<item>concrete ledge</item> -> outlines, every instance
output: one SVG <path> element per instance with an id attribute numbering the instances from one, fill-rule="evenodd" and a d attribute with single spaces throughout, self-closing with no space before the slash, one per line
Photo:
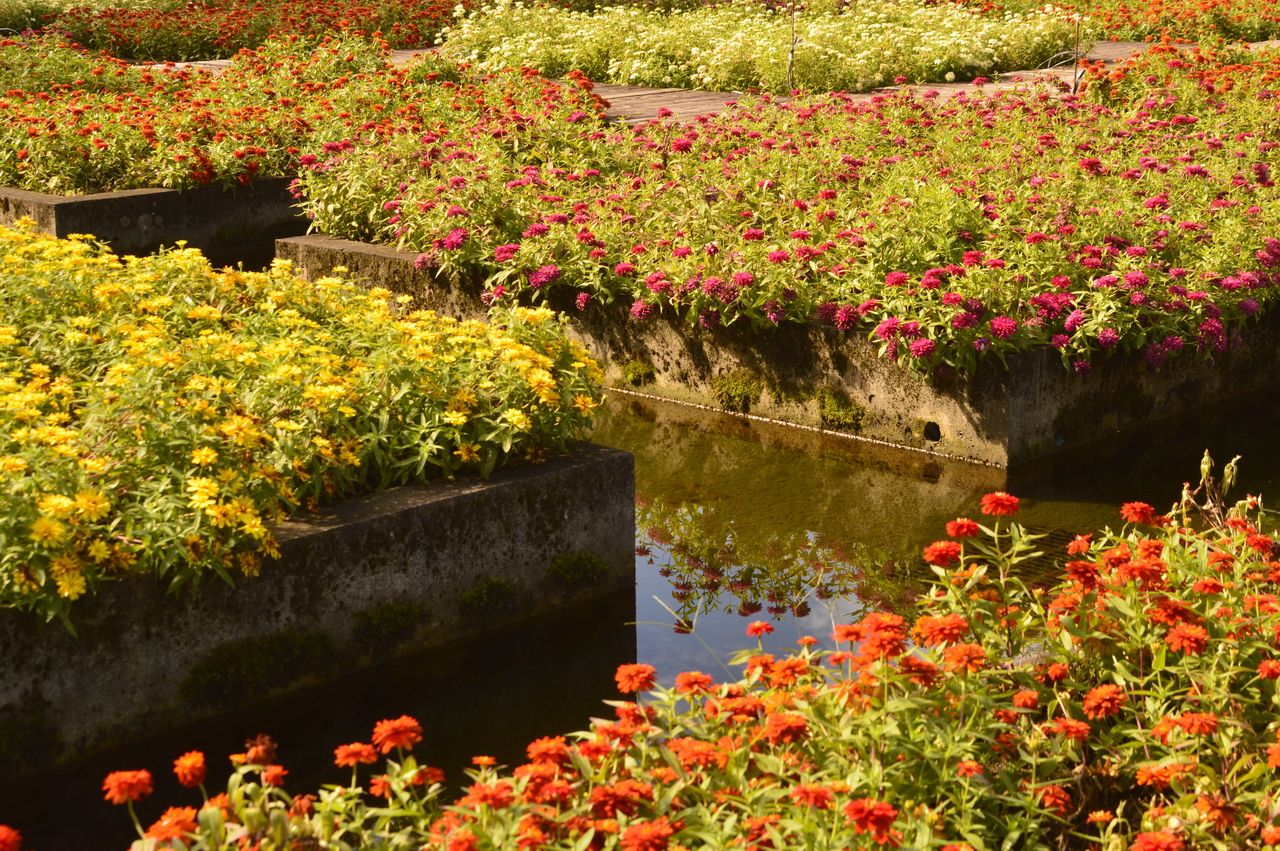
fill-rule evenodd
<path id="1" fill-rule="evenodd" d="M 53 195 L 0 187 L 0 224 L 11 225 L 24 215 L 35 220 L 41 231 L 62 238 L 74 233 L 91 234 L 108 244 L 116 254 L 144 255 L 181 240 L 203 252 L 216 267 L 244 262 L 250 268 L 265 267 L 273 256 L 272 240 L 305 233 L 310 221 L 294 206 L 297 202 L 289 192 L 290 177 L 256 179 L 248 186 L 228 190 L 217 186 L 202 186 L 187 190 L 144 189 L 74 196 Z"/>
<path id="2" fill-rule="evenodd" d="M 552 293 L 550 304 L 572 316 L 575 335 L 608 366 L 608 381 L 674 400 L 764 416 L 786 422 L 856 434 L 861 437 L 1003 467 L 1014 467 L 1120 432 L 1280 382 L 1280 311 L 1274 311 L 1245 329 L 1242 346 L 1221 356 L 1215 365 L 1181 358 L 1156 372 L 1135 355 L 1099 359 L 1091 375 L 1081 378 L 1063 367 L 1057 352 L 1048 347 L 1009 356 L 1007 369 L 991 360 L 970 376 L 924 382 L 882 358 L 863 334 L 820 325 L 787 325 L 764 333 L 737 326 L 712 330 L 691 327 L 681 319 L 658 315 L 641 323 L 631 321 L 625 305 L 596 306 L 583 313 L 573 309 L 571 292 Z M 340 265 L 366 284 L 414 295 L 418 306 L 465 318 L 483 316 L 478 280 L 450 284 L 412 266 L 416 253 L 314 235 L 278 240 L 276 256 L 293 261 L 298 274 L 317 279 Z"/>
<path id="3" fill-rule="evenodd" d="M 278 526 L 283 559 L 265 565 L 259 578 L 238 580 L 236 590 L 213 578 L 197 590 L 166 596 L 162 582 L 136 577 L 110 584 L 72 609 L 78 639 L 56 622 L 38 627 L 29 614 L 0 610 L 0 655 L 7 660 L 0 674 L 0 775 L 12 776 L 80 756 L 150 732 L 182 724 L 393 657 L 472 636 L 489 629 L 634 585 L 634 468 L 631 453 L 585 444 L 572 454 L 540 465 L 500 469 L 487 481 L 459 481 L 383 492 Z"/>

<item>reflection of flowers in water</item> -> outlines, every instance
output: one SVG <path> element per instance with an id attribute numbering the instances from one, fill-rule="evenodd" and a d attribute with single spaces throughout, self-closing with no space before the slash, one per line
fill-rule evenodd
<path id="1" fill-rule="evenodd" d="M 808 617 L 811 597 L 822 601 L 857 598 L 882 610 L 909 609 L 925 576 L 904 576 L 902 567 L 916 562 L 884 549 L 803 531 L 791 533 L 753 533 L 736 527 L 734 521 L 712 507 L 686 503 L 671 503 L 637 494 L 637 555 L 648 559 L 670 583 L 676 632 L 688 633 L 700 612 L 722 611 L 748 617 L 766 612 L 775 619 Z"/>

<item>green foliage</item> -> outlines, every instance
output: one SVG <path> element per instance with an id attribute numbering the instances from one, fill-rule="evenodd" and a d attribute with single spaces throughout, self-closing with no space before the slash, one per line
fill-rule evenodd
<path id="1" fill-rule="evenodd" d="M 229 708 L 266 695 L 274 689 L 284 688 L 306 677 L 329 674 L 335 659 L 334 646 L 331 635 L 321 632 L 286 631 L 267 636 L 231 641 L 220 645 L 192 667 L 180 685 L 179 692 L 184 702 L 203 707 Z"/>
<path id="2" fill-rule="evenodd" d="M 499 465 L 562 450 L 581 437 L 599 394 L 599 369 L 581 347 L 567 340 L 549 309 L 495 311 L 492 325 L 441 318 L 380 290 L 363 291 L 334 277 L 306 283 L 279 262 L 266 273 L 212 270 L 198 252 L 186 249 L 122 261 L 79 241 L 59 240 L 25 229 L 0 231 L 4 286 L 0 292 L 0 604 L 66 618 L 70 602 L 114 577 L 149 573 L 176 588 L 217 575 L 230 583 L 232 570 L 252 577 L 279 552 L 268 525 L 297 510 L 403 484 L 473 471 L 484 477 Z"/>
<path id="3" fill-rule="evenodd" d="M 611 573 L 610 566 L 594 552 L 587 551 L 561 554 L 554 559 L 547 569 L 547 577 L 552 583 L 567 588 L 576 589 L 597 584 L 606 579 Z"/>
<path id="4" fill-rule="evenodd" d="M 763 390 L 763 382 L 758 372 L 749 368 L 739 368 L 712 378 L 709 384 L 709 389 L 723 408 L 734 412 L 747 413 L 753 405 L 758 404 Z"/>
<path id="5" fill-rule="evenodd" d="M 1035 68 L 1057 52 L 1072 47 L 1075 29 L 1071 14 L 1050 7 L 1012 14 L 976 14 L 957 5 L 916 0 L 864 0 L 836 9 L 834 3 L 806 5 L 791 18 L 788 7 L 743 0 L 670 12 L 630 5 L 604 7 L 592 12 L 575 12 L 551 6 L 501 0 L 462 15 L 439 38 L 446 52 L 488 70 L 527 66 L 553 78 L 577 69 L 596 82 L 658 87 L 674 86 L 715 91 L 761 90 L 785 96 L 793 87 L 809 91 L 865 91 L 904 76 L 914 83 L 947 82 L 1006 71 Z"/>

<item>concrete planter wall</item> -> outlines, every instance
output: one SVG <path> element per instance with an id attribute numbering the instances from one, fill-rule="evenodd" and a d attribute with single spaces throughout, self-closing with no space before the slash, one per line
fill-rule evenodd
<path id="1" fill-rule="evenodd" d="M 396 656 L 477 634 L 491 628 L 634 585 L 634 468 L 631 454 L 586 444 L 572 455 L 539 465 L 500 469 L 487 481 L 463 481 L 387 491 L 283 524 L 277 530 L 283 559 L 265 566 L 259 578 L 238 580 L 235 590 L 216 580 L 173 597 L 164 594 L 162 584 L 145 577 L 112 583 L 74 607 L 75 638 L 55 622 L 39 629 L 29 614 L 0 610 L 0 776 L 29 771 Z"/>
<path id="2" fill-rule="evenodd" d="M 249 186 L 229 190 L 216 186 L 204 186 L 182 191 L 163 189 L 143 189 L 75 196 L 52 195 L 0 187 L 0 224 L 10 225 L 25 216 L 34 219 L 41 231 L 60 238 L 73 234 L 91 234 L 110 245 L 116 254 L 144 255 L 181 240 L 203 252 L 216 267 L 244 262 L 250 268 L 263 267 L 271 261 L 274 239 L 306 233 L 309 222 L 288 190 L 292 177 L 255 179 Z"/>
<path id="3" fill-rule="evenodd" d="M 552 306 L 574 316 L 574 331 L 595 355 L 608 363 L 608 381 L 672 399 L 756 414 L 804 425 L 856 433 L 860 436 L 1004 467 L 1013 467 L 1125 430 L 1280 382 L 1280 310 L 1245 329 L 1243 346 L 1210 364 L 1183 358 L 1156 372 L 1136 357 L 1118 356 L 1100 360 L 1085 378 L 1064 369 L 1057 352 L 1048 347 L 1009 356 L 1007 369 L 991 360 L 972 375 L 925 382 L 880 357 L 864 334 L 818 325 L 787 325 L 766 333 L 735 326 L 707 331 L 666 315 L 632 322 L 624 306 L 594 307 L 580 314 L 566 297 L 560 304 L 553 297 Z M 414 295 L 418 306 L 461 317 L 482 316 L 478 281 L 449 286 L 413 266 L 414 253 L 320 236 L 280 239 L 276 255 L 294 262 L 297 273 L 313 280 L 342 265 L 367 284 Z"/>

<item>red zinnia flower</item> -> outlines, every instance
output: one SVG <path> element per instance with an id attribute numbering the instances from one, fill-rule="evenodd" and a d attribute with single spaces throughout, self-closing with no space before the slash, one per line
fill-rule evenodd
<path id="1" fill-rule="evenodd" d="M 146 830 L 145 836 L 161 842 L 165 842 L 175 839 L 183 839 L 197 830 L 196 809 L 189 807 L 170 807 L 153 825 Z"/>
<path id="2" fill-rule="evenodd" d="M 1121 505 L 1120 512 L 1122 518 L 1128 522 L 1149 525 L 1155 516 L 1155 510 L 1153 506 L 1142 502 L 1131 502 Z"/>
<path id="3" fill-rule="evenodd" d="M 174 771 L 179 783 L 185 787 L 192 788 L 201 784 L 206 776 L 206 766 L 204 753 L 197 751 L 192 751 L 184 754 L 175 760 Z"/>
<path id="4" fill-rule="evenodd" d="M 283 766 L 276 764 L 265 766 L 262 772 L 262 782 L 266 785 L 278 787 L 283 785 L 285 776 L 289 773 Z"/>
<path id="5" fill-rule="evenodd" d="M 1085 553 L 1090 549 L 1091 543 L 1091 534 L 1085 535 L 1076 535 L 1075 539 L 1066 545 L 1066 550 L 1069 555 L 1077 555 Z"/>
<path id="6" fill-rule="evenodd" d="M 653 666 L 646 664 L 622 664 L 617 670 L 615 677 L 619 690 L 623 693 L 632 693 L 652 689 L 656 683 L 656 670 Z"/>
<path id="7" fill-rule="evenodd" d="M 1167 832 L 1159 831 L 1153 832 L 1140 833 L 1130 847 L 1130 851 L 1182 851 L 1184 844 L 1181 839 Z"/>
<path id="8" fill-rule="evenodd" d="M 956 767 L 956 772 L 959 777 L 967 777 L 984 773 L 981 764 L 973 760 L 965 760 L 958 763 Z"/>
<path id="9" fill-rule="evenodd" d="M 346 744 L 335 749 L 335 764 L 340 767 L 353 767 L 360 763 L 367 764 L 375 763 L 378 754 L 372 745 L 359 743 Z"/>
<path id="10" fill-rule="evenodd" d="M 820 809 L 828 809 L 833 800 L 833 792 L 827 787 L 821 784 L 804 783 L 795 785 L 790 792 L 790 796 L 795 804 L 803 806 L 809 806 Z"/>
<path id="11" fill-rule="evenodd" d="M 1104 684 L 1089 691 L 1084 700 L 1083 706 L 1086 717 L 1093 719 L 1099 719 L 1108 717 L 1117 713 L 1127 701 L 1127 697 L 1121 688 L 1113 684 Z"/>
<path id="12" fill-rule="evenodd" d="M 983 514 L 999 516 L 1010 516 L 1016 514 L 1019 509 L 1019 500 L 1016 496 L 1003 492 L 994 492 L 984 495 L 981 499 L 981 510 Z"/>
<path id="13" fill-rule="evenodd" d="M 942 567 L 946 567 L 960 560 L 961 554 L 961 546 L 953 541 L 938 541 L 925 547 L 923 551 L 923 558 L 926 563 Z"/>
<path id="14" fill-rule="evenodd" d="M 1179 623 L 1167 633 L 1165 639 L 1170 648 L 1176 651 L 1181 651 L 1191 655 L 1200 655 L 1207 646 L 1208 632 L 1202 627 L 1186 623 Z"/>
<path id="15" fill-rule="evenodd" d="M 22 840 L 20 832 L 0 823 L 0 851 L 21 851 L 21 844 Z"/>
<path id="16" fill-rule="evenodd" d="M 105 779 L 102 788 L 106 792 L 105 800 L 117 805 L 139 800 L 152 792 L 152 776 L 146 769 L 134 771 L 118 771 L 110 773 Z"/>
<path id="17" fill-rule="evenodd" d="M 390 753 L 394 748 L 411 749 L 415 743 L 422 741 L 422 727 L 415 719 L 407 715 L 403 715 L 399 718 L 379 721 L 375 726 L 372 738 L 373 744 L 381 749 L 382 754 Z"/>
<path id="18" fill-rule="evenodd" d="M 751 623 L 746 629 L 746 634 L 750 637 L 758 637 L 772 633 L 776 630 L 770 623 L 758 620 Z"/>
<path id="19" fill-rule="evenodd" d="M 946 527 L 947 534 L 952 537 L 976 537 L 979 533 L 980 529 L 978 523 L 968 518 L 959 518 L 955 520 L 947 522 Z"/>
<path id="20" fill-rule="evenodd" d="M 801 715 L 794 713 L 775 713 L 768 716 L 763 733 L 764 737 L 773 744 L 788 743 L 799 741 L 807 737 L 809 730 L 807 723 Z"/>
<path id="21" fill-rule="evenodd" d="M 568 762 L 570 758 L 569 750 L 565 737 L 560 736 L 554 737 L 542 737 L 529 744 L 526 751 L 527 755 L 531 762 L 536 763 L 562 764 Z"/>
<path id="22" fill-rule="evenodd" d="M 1038 707 L 1038 693 L 1032 690 L 1019 690 L 1013 697 L 1012 701 L 1014 706 L 1018 708 L 1033 710 Z"/>
<path id="23" fill-rule="evenodd" d="M 713 683 L 712 677 L 701 672 L 694 671 L 677 674 L 675 684 L 676 691 L 683 694 L 700 692 L 704 693 L 709 691 Z"/>
<path id="24" fill-rule="evenodd" d="M 1087 739 L 1091 730 L 1090 726 L 1087 722 L 1063 717 L 1056 719 L 1050 728 L 1054 732 L 1072 740 L 1083 741 Z"/>
<path id="25" fill-rule="evenodd" d="M 668 821 L 667 817 L 663 816 L 651 822 L 644 822 L 628 826 L 621 839 L 621 844 L 625 851 L 664 851 L 668 846 L 670 837 L 675 833 L 675 829 Z"/>
<path id="26" fill-rule="evenodd" d="M 888 803 L 869 798 L 851 800 L 844 808 L 844 813 L 857 834 L 870 832 L 875 836 L 887 835 L 898 815 L 898 810 Z"/>
<path id="27" fill-rule="evenodd" d="M 1263 679 L 1280 679 L 1280 661 L 1268 659 L 1260 662 L 1258 666 L 1258 670 L 1259 676 Z"/>
<path id="28" fill-rule="evenodd" d="M 1036 789 L 1036 796 L 1042 806 L 1057 813 L 1061 818 L 1065 818 L 1071 813 L 1071 795 L 1060 786 L 1051 784 Z"/>

